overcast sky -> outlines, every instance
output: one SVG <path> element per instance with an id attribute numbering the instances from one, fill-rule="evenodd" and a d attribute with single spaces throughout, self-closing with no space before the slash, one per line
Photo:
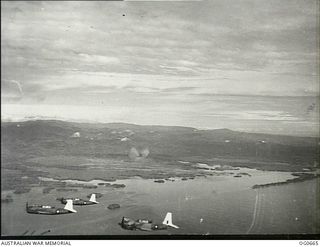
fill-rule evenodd
<path id="1" fill-rule="evenodd" d="M 299 99 L 319 95 L 319 57 L 317 45 L 319 25 L 317 15 L 319 7 L 316 0 L 251 0 L 219 1 L 133 1 L 119 2 L 93 1 L 2 2 L 1 15 L 1 88 L 2 108 L 7 115 L 19 114 L 23 116 L 42 115 L 60 118 L 68 118 L 68 114 L 75 119 L 103 121 L 107 122 L 120 121 L 148 124 L 161 124 L 203 127 L 224 127 L 213 123 L 214 119 L 204 119 L 195 123 L 189 123 L 191 118 L 219 114 L 230 109 L 234 120 L 251 114 L 263 121 L 266 112 L 277 121 L 286 121 L 289 114 L 297 123 L 302 121 L 313 125 L 318 116 L 313 116 L 311 121 L 302 116 L 313 102 L 318 108 L 318 100 L 297 100 L 295 107 L 300 109 L 298 114 L 288 106 L 289 102 L 283 101 L 276 108 L 274 101 L 267 103 L 257 100 L 257 96 L 292 96 Z M 254 97 L 255 108 L 250 107 L 248 98 L 242 100 L 244 96 Z M 222 95 L 243 95 L 230 98 L 223 100 Z"/>

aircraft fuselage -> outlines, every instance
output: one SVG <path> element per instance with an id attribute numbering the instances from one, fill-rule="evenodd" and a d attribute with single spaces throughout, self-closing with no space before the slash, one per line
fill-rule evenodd
<path id="1" fill-rule="evenodd" d="M 62 198 L 61 201 L 61 203 L 66 204 L 67 202 L 67 200 L 71 200 L 73 201 L 73 205 L 80 206 L 92 205 L 97 204 L 97 203 L 89 201 L 90 200 L 85 200 L 77 198 Z"/>
<path id="2" fill-rule="evenodd" d="M 162 230 L 167 229 L 167 226 L 162 224 L 156 224 L 151 222 L 153 221 L 149 220 L 141 220 L 139 219 L 135 221 L 129 218 L 123 217 L 121 223 L 119 223 L 121 227 L 127 230 L 136 230 L 147 231 Z"/>
<path id="3" fill-rule="evenodd" d="M 39 205 L 30 205 L 32 206 L 27 206 L 26 209 L 27 213 L 32 214 L 52 215 L 64 214 L 73 213 L 68 210 L 61 208 L 56 208 L 51 206 Z"/>

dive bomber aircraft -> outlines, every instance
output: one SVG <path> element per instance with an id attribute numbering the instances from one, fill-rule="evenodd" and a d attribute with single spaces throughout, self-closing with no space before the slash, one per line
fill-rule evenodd
<path id="1" fill-rule="evenodd" d="M 42 205 L 36 204 L 32 205 L 28 205 L 28 201 L 26 204 L 26 209 L 27 213 L 32 214 L 54 215 L 62 214 L 75 213 L 77 212 L 77 211 L 73 209 L 73 205 L 72 200 L 67 200 L 67 202 L 64 208 L 57 208 L 52 206 L 46 205 Z"/>
<path id="2" fill-rule="evenodd" d="M 86 200 L 78 198 L 60 198 L 56 199 L 61 201 L 61 203 L 66 204 L 68 200 L 72 200 L 73 204 L 74 205 L 79 206 L 92 205 L 100 203 L 96 201 L 96 194 L 92 194 L 89 200 Z"/>
<path id="3" fill-rule="evenodd" d="M 121 222 L 119 224 L 121 227 L 127 230 L 139 230 L 143 231 L 162 230 L 167 229 L 168 226 L 174 228 L 179 228 L 179 227 L 173 224 L 172 221 L 172 213 L 168 212 L 166 215 L 166 216 L 162 223 L 158 224 L 152 223 L 152 220 L 140 219 L 139 219 L 135 221 L 129 218 L 125 217 L 123 217 Z"/>

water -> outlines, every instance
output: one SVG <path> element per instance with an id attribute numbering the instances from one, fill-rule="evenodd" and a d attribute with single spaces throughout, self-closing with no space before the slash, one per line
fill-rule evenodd
<path id="1" fill-rule="evenodd" d="M 250 187 L 255 184 L 283 181 L 291 177 L 290 173 L 282 172 L 265 172 L 244 168 L 237 172 L 247 172 L 252 175 L 236 178 L 231 175 L 197 177 L 193 180 L 183 181 L 177 178 L 174 182 L 168 181 L 161 184 L 149 180 L 137 178 L 116 181 L 115 183 L 123 183 L 127 186 L 122 189 L 117 189 L 100 186 L 96 189 L 86 189 L 82 188 L 77 192 L 59 192 L 54 190 L 47 194 L 42 194 L 42 188 L 34 188 L 28 193 L 20 195 L 13 195 L 14 203 L 2 204 L 2 235 L 20 235 L 24 233 L 38 235 L 50 229 L 45 235 L 75 235 L 160 234 L 282 234 L 319 233 L 319 209 L 316 204 L 317 180 L 303 182 L 254 190 Z M 99 204 L 90 206 L 76 207 L 78 213 L 52 216 L 26 214 L 25 209 L 25 203 L 40 203 L 63 207 L 55 198 L 63 196 L 70 196 L 84 198 L 91 192 L 102 192 L 104 197 L 98 198 Z M 167 211 L 173 212 L 173 223 L 181 227 L 177 229 L 169 229 L 162 231 L 145 232 L 124 230 L 118 225 L 123 215 L 132 219 L 149 218 L 161 223 Z M 118 202 L 122 208 L 115 210 L 108 210 L 107 205 Z M 102 181 L 89 181 L 95 184 Z M 80 182 L 75 180 L 70 182 Z"/>

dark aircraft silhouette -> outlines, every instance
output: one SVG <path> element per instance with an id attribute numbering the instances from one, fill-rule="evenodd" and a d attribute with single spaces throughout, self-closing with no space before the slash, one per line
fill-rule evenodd
<path id="1" fill-rule="evenodd" d="M 127 230 L 139 230 L 143 231 L 162 230 L 167 229 L 168 226 L 175 228 L 179 228 L 179 227 L 173 224 L 172 221 L 172 213 L 168 212 L 166 215 L 166 216 L 162 223 L 158 224 L 152 223 L 152 220 L 140 219 L 139 219 L 135 221 L 129 218 L 123 217 L 121 222 L 119 224 L 121 227 Z"/>
<path id="2" fill-rule="evenodd" d="M 62 214 L 75 213 L 77 212 L 77 211 L 73 209 L 73 205 L 72 200 L 67 200 L 66 204 L 64 208 L 57 208 L 52 206 L 35 204 L 33 205 L 28 205 L 28 201 L 26 204 L 26 209 L 27 213 L 32 214 L 54 215 Z"/>
<path id="3" fill-rule="evenodd" d="M 86 200 L 78 198 L 59 198 L 57 199 L 61 201 L 61 203 L 66 204 L 68 200 L 72 200 L 73 204 L 73 205 L 80 206 L 91 205 L 98 204 L 98 202 L 96 200 L 96 194 L 92 194 L 89 200 Z"/>

